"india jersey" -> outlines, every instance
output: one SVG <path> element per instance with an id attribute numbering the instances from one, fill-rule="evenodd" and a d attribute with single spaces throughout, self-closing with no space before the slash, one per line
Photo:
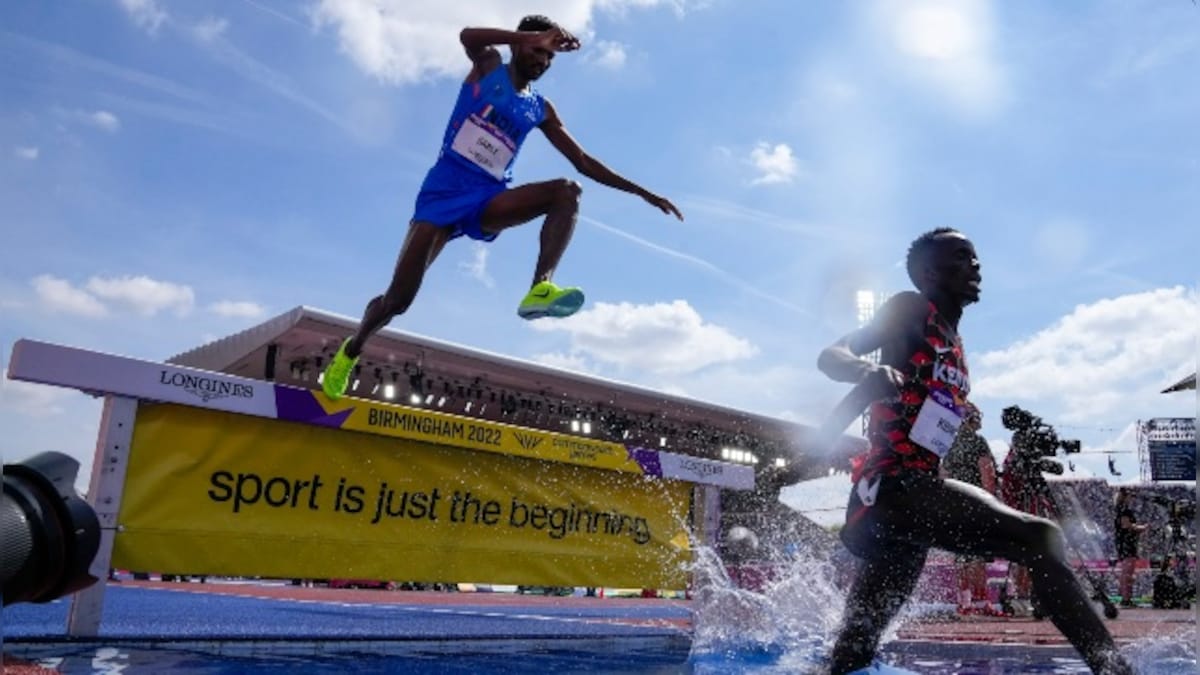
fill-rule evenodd
<path id="1" fill-rule="evenodd" d="M 506 183 L 512 180 L 512 167 L 518 152 L 528 133 L 542 122 L 545 116 L 544 98 L 530 86 L 527 91 L 519 92 L 514 90 L 507 65 L 501 65 L 476 83 L 464 82 L 447 126 L 440 153 L 438 163 L 450 162 L 453 166 Z"/>

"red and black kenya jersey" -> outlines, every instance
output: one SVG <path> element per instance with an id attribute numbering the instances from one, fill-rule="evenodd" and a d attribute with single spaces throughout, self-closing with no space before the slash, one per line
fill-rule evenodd
<path id="1" fill-rule="evenodd" d="M 961 404 L 970 390 L 968 372 L 961 339 L 954 328 L 945 321 L 930 301 L 922 340 L 916 343 L 914 351 L 901 369 L 907 380 L 898 398 L 874 402 L 869 410 L 868 433 L 870 448 L 863 462 L 855 468 L 854 479 L 878 474 L 893 475 L 909 470 L 936 473 L 940 459 L 937 455 L 911 441 L 909 435 L 920 409 L 934 387 L 944 388 Z"/>

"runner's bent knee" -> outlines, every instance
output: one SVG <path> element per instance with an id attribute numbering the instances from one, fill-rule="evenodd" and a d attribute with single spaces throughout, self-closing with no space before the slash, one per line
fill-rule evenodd
<path id="1" fill-rule="evenodd" d="M 577 206 L 579 203 L 583 189 L 581 184 L 577 181 L 565 178 L 554 182 L 553 186 L 554 194 L 554 202 L 558 204 Z"/>
<path id="2" fill-rule="evenodd" d="M 1030 516 L 1018 526 L 1016 536 L 1016 550 L 1010 554 L 1012 560 L 1024 565 L 1036 564 L 1041 560 L 1065 561 L 1065 540 L 1061 528 L 1053 522 L 1043 518 Z"/>

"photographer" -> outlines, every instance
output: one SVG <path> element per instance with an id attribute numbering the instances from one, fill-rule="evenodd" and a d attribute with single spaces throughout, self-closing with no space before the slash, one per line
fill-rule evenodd
<path id="1" fill-rule="evenodd" d="M 1132 496 L 1129 488 L 1120 488 L 1117 494 L 1115 506 L 1114 532 L 1119 570 L 1119 592 L 1121 597 L 1120 606 L 1125 607 L 1133 607 L 1133 585 L 1136 566 L 1138 559 L 1139 536 L 1147 529 L 1147 525 L 1138 523 L 1130 504 Z"/>
<path id="2" fill-rule="evenodd" d="M 1168 519 L 1165 530 L 1166 542 L 1166 552 L 1163 556 L 1153 583 L 1152 594 L 1152 607 L 1164 609 L 1188 609 L 1194 601 L 1196 588 L 1193 571 L 1195 552 L 1189 528 L 1196 519 L 1195 500 L 1177 499 L 1160 495 L 1149 495 L 1146 499 L 1166 510 Z M 1131 492 L 1132 497 L 1142 496 Z"/>
<path id="3" fill-rule="evenodd" d="M 993 496 L 996 492 L 997 470 L 995 460 L 985 439 L 978 434 L 982 423 L 982 413 L 972 404 L 968 403 L 962 426 L 942 465 L 945 477 L 977 486 Z M 987 585 L 987 565 L 993 559 L 982 556 L 959 554 L 955 556 L 958 573 L 958 613 L 991 615 L 995 612 L 988 600 Z"/>
<path id="4" fill-rule="evenodd" d="M 1001 482 L 1001 499 L 1007 505 L 1022 512 L 1052 520 L 1057 520 L 1056 508 L 1043 473 L 1062 474 L 1062 464 L 1047 458 L 1055 454 L 1059 442 L 1053 430 L 1041 423 L 1041 420 L 1014 406 L 1003 410 L 1002 422 L 1006 428 L 1014 431 L 1009 452 L 1003 463 Z M 1013 564 L 1013 582 L 1015 587 L 1014 612 L 1025 615 L 1033 614 L 1031 579 L 1027 567 Z"/>

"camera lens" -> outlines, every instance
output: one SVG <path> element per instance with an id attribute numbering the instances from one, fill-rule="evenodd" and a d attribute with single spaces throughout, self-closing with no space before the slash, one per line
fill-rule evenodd
<path id="1" fill-rule="evenodd" d="M 5 465 L 3 469 L 3 492 L 0 501 L 0 585 L 5 605 L 21 602 L 48 602 L 91 585 L 98 579 L 88 572 L 99 546 L 100 528 L 94 510 L 76 494 L 73 485 L 79 469 L 78 461 L 62 453 L 48 452 L 36 455 L 23 462 Z"/>

